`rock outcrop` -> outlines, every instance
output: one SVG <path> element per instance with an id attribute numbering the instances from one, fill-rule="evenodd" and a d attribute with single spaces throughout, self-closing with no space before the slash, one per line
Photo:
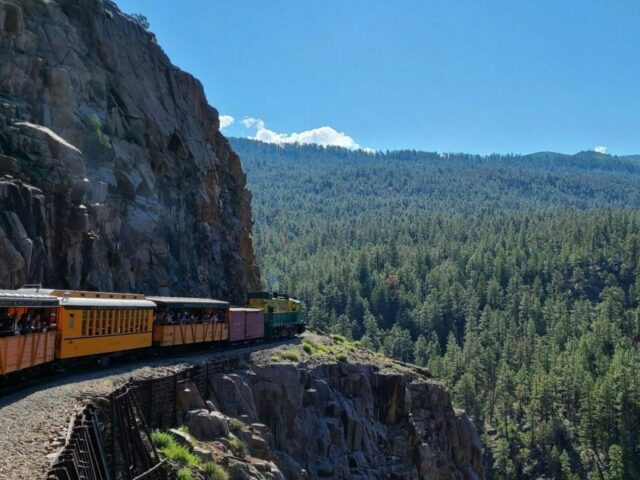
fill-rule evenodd
<path id="1" fill-rule="evenodd" d="M 250 197 L 239 159 L 219 130 L 218 112 L 207 103 L 202 86 L 195 78 L 173 66 L 152 35 L 107 0 L 0 0 L 0 287 L 13 288 L 24 283 L 42 283 L 52 287 L 218 296 L 240 302 L 249 286 L 257 287 L 259 276 L 252 249 Z"/>
<path id="2" fill-rule="evenodd" d="M 300 362 L 251 361 L 242 371 L 212 374 L 209 378 L 210 398 L 194 401 L 196 385 L 188 383 L 178 397 L 180 405 L 200 405 L 204 401 L 210 410 L 198 408 L 182 414 L 183 422 L 197 441 L 192 446 L 209 453 L 208 457 L 234 472 L 233 478 L 342 479 L 457 479 L 474 480 L 484 478 L 482 446 L 473 424 L 464 412 L 453 410 L 448 392 L 438 383 L 428 378 L 417 368 L 381 359 L 364 351 L 353 351 L 349 361 L 336 361 L 327 356 L 321 359 L 308 356 Z M 234 437 L 240 440 L 247 450 L 240 460 L 229 439 Z M 220 418 L 226 418 L 229 429 L 221 426 Z"/>

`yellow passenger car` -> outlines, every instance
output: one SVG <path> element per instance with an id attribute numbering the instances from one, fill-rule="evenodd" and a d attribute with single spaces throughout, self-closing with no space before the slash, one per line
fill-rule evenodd
<path id="1" fill-rule="evenodd" d="M 151 347 L 152 343 L 153 313 L 155 304 L 139 294 L 37 289 L 37 293 L 43 293 L 60 298 L 60 306 L 58 324 L 58 341 L 56 358 L 63 359 L 91 356 Z"/>
<path id="2" fill-rule="evenodd" d="M 168 297 L 146 297 L 157 305 L 153 337 L 153 344 L 163 347 L 227 341 L 229 337 L 229 303 L 220 300 L 200 298 Z"/>

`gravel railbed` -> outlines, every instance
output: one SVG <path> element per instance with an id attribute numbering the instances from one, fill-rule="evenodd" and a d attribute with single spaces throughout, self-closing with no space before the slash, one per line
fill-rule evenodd
<path id="1" fill-rule="evenodd" d="M 248 354 L 257 351 L 277 349 L 283 344 L 299 343 L 299 338 L 277 343 L 261 344 L 231 350 L 199 352 L 189 356 L 151 358 L 126 364 L 118 364 L 71 376 L 67 375 L 36 386 L 0 397 L 0 480 L 36 480 L 42 478 L 52 460 L 63 445 L 71 417 L 93 397 L 106 395 L 132 378 L 159 378 L 194 365 L 220 356 Z M 262 352 L 260 356 L 269 354 Z"/>

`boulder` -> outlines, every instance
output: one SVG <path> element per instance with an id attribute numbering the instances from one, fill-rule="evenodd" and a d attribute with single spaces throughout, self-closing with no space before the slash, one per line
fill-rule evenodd
<path id="1" fill-rule="evenodd" d="M 196 384 L 192 381 L 185 381 L 180 383 L 179 381 L 176 392 L 176 411 L 186 413 L 190 411 L 206 409 L 207 407 L 205 402 Z"/>
<path id="2" fill-rule="evenodd" d="M 189 430 L 190 434 L 200 440 L 212 440 L 216 438 L 225 437 L 229 436 L 229 429 L 225 417 L 218 412 L 209 412 L 207 409 L 191 410 L 186 416 L 185 423 Z"/>

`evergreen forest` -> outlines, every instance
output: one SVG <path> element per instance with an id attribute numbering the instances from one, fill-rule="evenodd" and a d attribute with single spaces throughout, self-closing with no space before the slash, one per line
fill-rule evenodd
<path id="1" fill-rule="evenodd" d="M 571 155 L 552 153 L 483 156 L 406 151 L 372 153 L 307 145 L 271 145 L 245 139 L 231 139 L 241 158 L 253 196 L 254 240 L 265 288 L 288 292 L 306 302 L 307 321 L 311 328 L 344 335 L 387 355 L 425 367 L 450 390 L 455 404 L 467 411 L 477 425 L 486 446 L 491 479 L 640 479 L 640 157 L 613 157 L 589 151 Z"/>

